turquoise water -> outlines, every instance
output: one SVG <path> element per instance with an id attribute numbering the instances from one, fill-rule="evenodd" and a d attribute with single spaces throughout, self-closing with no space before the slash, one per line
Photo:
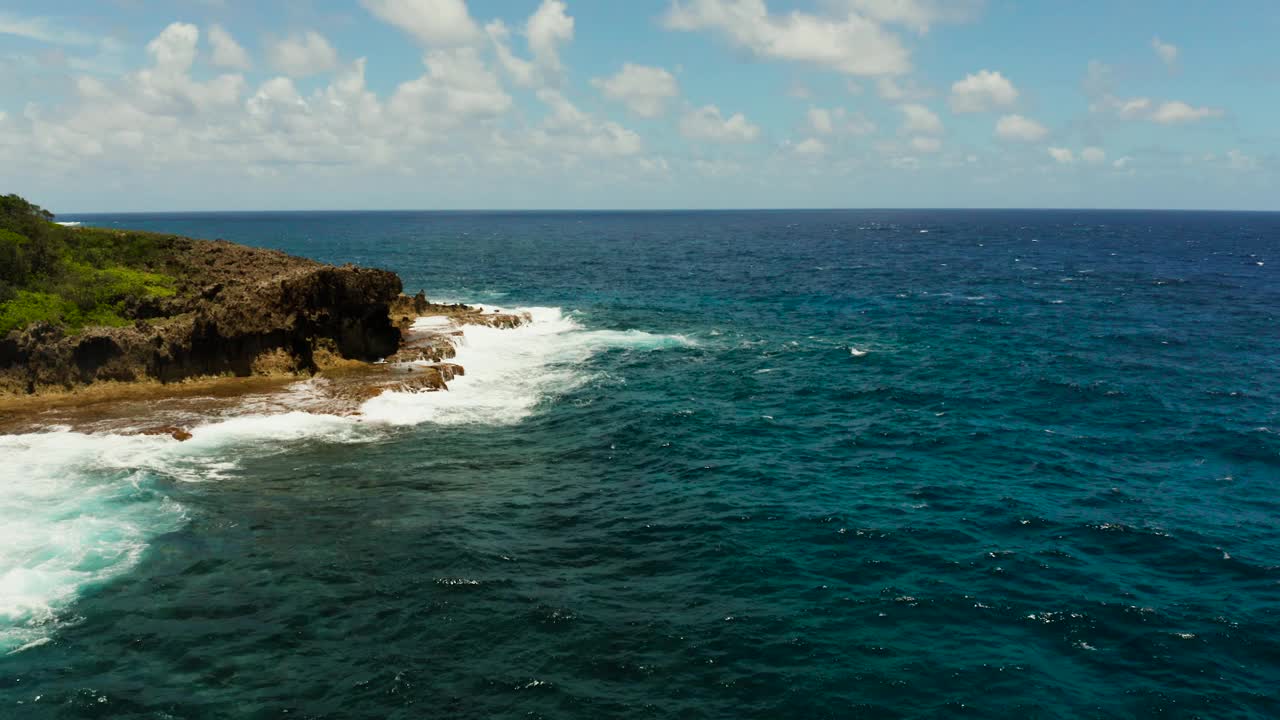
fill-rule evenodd
<path id="1" fill-rule="evenodd" d="M 257 244 L 330 261 L 389 267 L 434 298 L 538 309 L 530 328 L 469 338 L 468 379 L 446 397 L 403 397 L 379 406 L 366 423 L 300 414 L 210 422 L 189 442 L 57 432 L 0 440 L 0 718 L 419 718 L 1280 717 L 1280 333 L 1280 215 L 1123 212 L 745 212 L 741 213 L 313 213 L 60 217 Z"/>

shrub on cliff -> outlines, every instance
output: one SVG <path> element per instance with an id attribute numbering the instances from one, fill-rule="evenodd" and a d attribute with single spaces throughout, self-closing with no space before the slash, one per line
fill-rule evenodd
<path id="1" fill-rule="evenodd" d="M 174 295 L 175 278 L 161 271 L 164 249 L 156 235 L 91 228 L 66 228 L 53 222 L 53 214 L 16 195 L 0 196 L 0 337 L 39 321 L 54 322 L 74 331 L 88 325 L 122 325 L 130 323 L 128 308 L 142 300 Z"/>

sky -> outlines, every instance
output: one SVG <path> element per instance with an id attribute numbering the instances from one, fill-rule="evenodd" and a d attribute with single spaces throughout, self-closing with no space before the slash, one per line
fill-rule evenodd
<path id="1" fill-rule="evenodd" d="M 0 193 L 16 192 L 56 212 L 332 209 L 520 209 L 1018 207 L 1230 209 L 1280 210 L 1280 3 L 1273 0 L 1074 0 L 272 0 L 6 0 L 0 7 Z"/>

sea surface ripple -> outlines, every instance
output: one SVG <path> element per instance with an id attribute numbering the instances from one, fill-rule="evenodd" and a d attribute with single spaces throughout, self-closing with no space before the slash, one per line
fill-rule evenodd
<path id="1" fill-rule="evenodd" d="M 488 358 L 446 404 L 383 407 L 397 422 L 247 418 L 197 431 L 191 445 L 70 433 L 0 437 L 6 470 L 0 478 L 0 520 L 23 519 L 23 530 L 0 529 L 0 688 L 0 718 L 545 718 L 1280 717 L 1280 214 L 1026 211 L 783 211 L 680 213 L 296 213 L 82 216 L 61 219 L 225 238 L 332 261 L 388 267 L 435 299 L 538 308 L 544 322 L 524 336 L 476 337 Z"/>

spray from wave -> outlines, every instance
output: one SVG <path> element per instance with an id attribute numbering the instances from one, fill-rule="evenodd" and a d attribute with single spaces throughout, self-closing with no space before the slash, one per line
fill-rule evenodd
<path id="1" fill-rule="evenodd" d="M 692 344 L 686 337 L 635 331 L 590 330 L 557 307 L 516 308 L 531 320 L 512 330 L 468 325 L 459 339 L 456 362 L 466 367 L 466 375 L 452 380 L 448 392 L 388 392 L 365 402 L 355 417 L 296 412 L 273 414 L 249 413 L 192 427 L 192 438 L 180 444 L 167 437 L 81 433 L 62 428 L 40 433 L 0 436 L 0 456 L 5 458 L 6 472 L 0 482 L 0 654 L 22 651 L 46 642 L 78 596 L 136 566 L 151 539 L 182 527 L 186 510 L 163 493 L 161 483 L 215 481 L 235 471 L 244 459 L 285 452 L 299 442 L 355 443 L 376 440 L 391 427 L 421 424 L 511 424 L 529 417 L 541 403 L 579 387 L 592 377 L 584 363 L 597 353 L 614 349 L 649 351 Z M 440 330 L 440 318 L 422 318 L 418 328 Z"/>
<path id="2" fill-rule="evenodd" d="M 360 410 L 366 419 L 397 425 L 425 423 L 456 424 L 476 423 L 503 424 L 519 422 L 530 415 L 541 401 L 570 391 L 590 379 L 580 365 L 593 355 L 607 349 L 654 350 L 691 344 L 689 340 L 679 335 L 658 335 L 640 331 L 587 330 L 573 317 L 554 307 L 519 308 L 530 317 L 530 322 L 511 330 L 478 326 L 468 327 L 458 346 L 456 362 L 464 367 L 467 374 L 450 382 L 450 391 L 423 393 L 387 392 L 366 402 Z M 436 318 L 421 318 L 415 328 L 430 328 L 438 326 Z"/>

